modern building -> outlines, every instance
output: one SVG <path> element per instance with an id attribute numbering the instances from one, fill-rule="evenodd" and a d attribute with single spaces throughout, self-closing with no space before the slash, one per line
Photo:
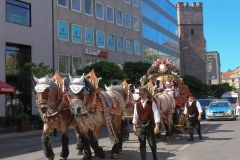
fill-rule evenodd
<path id="1" fill-rule="evenodd" d="M 180 50 L 181 64 L 181 75 L 189 75 L 194 76 L 201 80 L 203 83 L 207 83 L 207 79 L 206 58 L 206 42 L 204 37 L 203 22 L 203 7 L 202 2 L 199 2 L 197 6 L 195 2 L 192 3 L 192 6 L 189 6 L 188 2 L 184 4 L 183 2 L 179 2 L 175 5 L 177 6 L 178 18 L 179 43 Z"/>
<path id="2" fill-rule="evenodd" d="M 27 62 L 33 62 L 37 64 L 41 62 L 52 67 L 53 59 L 52 22 L 52 1 L 48 0 L 35 1 L 29 0 L 1 0 L 0 3 L 0 64 L 0 80 L 9 84 L 15 87 L 16 91 L 14 94 L 0 95 L 0 116 L 17 116 L 19 113 L 24 112 L 31 114 L 37 114 L 37 111 L 34 97 L 32 95 L 31 84 L 27 83 L 26 79 L 27 77 L 23 65 Z"/>
<path id="3" fill-rule="evenodd" d="M 143 61 L 142 46 L 141 17 L 141 1 L 137 0 L 61 0 L 55 0 L 53 6 L 53 26 L 54 34 L 53 32 L 54 46 L 54 68 L 63 76 L 67 76 L 69 73 L 75 75 L 77 69 L 81 69 L 88 65 L 90 65 L 99 61 L 110 61 L 122 66 L 122 64 L 128 61 Z"/>
<path id="4" fill-rule="evenodd" d="M 221 82 L 221 66 L 219 53 L 216 51 L 208 51 L 207 54 L 207 80 L 208 84 L 220 84 Z"/>
<path id="5" fill-rule="evenodd" d="M 173 63 L 176 67 L 180 69 L 180 58 L 179 51 L 178 32 L 177 11 L 175 6 L 168 0 L 142 0 L 142 20 L 143 48 L 144 60 L 151 63 L 153 61 L 159 58 L 166 58 L 171 59 Z"/>

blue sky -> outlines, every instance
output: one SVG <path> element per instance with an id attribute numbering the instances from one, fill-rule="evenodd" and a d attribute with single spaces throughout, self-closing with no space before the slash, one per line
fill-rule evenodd
<path id="1" fill-rule="evenodd" d="M 190 0 L 188 1 L 170 0 L 171 3 L 175 4 L 178 2 L 189 2 L 189 6 L 192 6 L 192 2 L 196 2 L 198 5 L 198 2 L 203 2 L 204 36 L 207 42 L 207 51 L 216 51 L 220 54 L 221 70 L 222 72 L 226 72 L 228 69 L 232 70 L 236 68 L 236 67 L 240 65 L 240 10 L 239 8 L 240 4 L 240 0 L 229 0 L 231 1 L 223 0 L 210 0 L 194 1 Z"/>

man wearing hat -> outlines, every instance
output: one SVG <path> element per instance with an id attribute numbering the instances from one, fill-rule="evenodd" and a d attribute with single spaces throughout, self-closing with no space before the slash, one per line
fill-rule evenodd
<path id="1" fill-rule="evenodd" d="M 146 139 L 147 139 L 152 152 L 153 158 L 153 160 L 157 160 L 157 154 L 156 147 L 157 149 L 156 143 L 155 134 L 159 133 L 159 129 L 160 115 L 157 108 L 156 104 L 152 101 L 147 99 L 148 94 L 148 90 L 146 88 L 140 87 L 139 90 L 140 101 L 137 102 L 134 107 L 133 124 L 133 129 L 134 133 L 138 136 L 138 138 L 140 145 L 140 153 L 142 160 L 146 160 L 146 153 L 147 155 L 146 148 Z"/>
<path id="2" fill-rule="evenodd" d="M 202 108 L 199 102 L 194 99 L 194 95 L 190 93 L 187 97 L 188 101 L 184 109 L 184 113 L 186 116 L 188 124 L 188 128 L 190 136 L 190 138 L 186 140 L 188 141 L 192 141 L 194 140 L 193 133 L 193 128 L 196 128 L 197 131 L 199 136 L 199 140 L 202 140 L 201 129 L 200 121 L 203 113 Z"/>

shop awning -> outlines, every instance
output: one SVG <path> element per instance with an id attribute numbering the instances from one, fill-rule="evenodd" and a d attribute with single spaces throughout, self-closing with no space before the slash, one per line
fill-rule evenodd
<path id="1" fill-rule="evenodd" d="M 0 79 L 0 94 L 10 94 L 15 92 L 15 87 L 12 86 L 4 82 L 3 83 Z"/>

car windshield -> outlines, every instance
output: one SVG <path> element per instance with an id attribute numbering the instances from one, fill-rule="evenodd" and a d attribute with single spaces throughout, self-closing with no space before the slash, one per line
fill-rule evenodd
<path id="1" fill-rule="evenodd" d="M 209 107 L 209 108 L 214 107 L 220 107 L 229 106 L 229 103 L 227 102 L 219 102 L 217 103 L 211 103 Z"/>
<path id="2" fill-rule="evenodd" d="M 202 100 L 197 100 L 201 105 L 202 106 L 208 106 L 210 104 L 211 100 L 207 99 L 206 100 L 204 99 L 200 99 Z"/>

